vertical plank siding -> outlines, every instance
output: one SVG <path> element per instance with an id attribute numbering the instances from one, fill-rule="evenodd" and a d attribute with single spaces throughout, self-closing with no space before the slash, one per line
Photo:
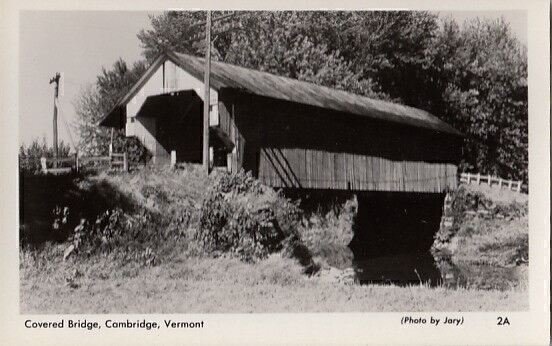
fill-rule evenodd
<path id="1" fill-rule="evenodd" d="M 259 165 L 259 179 L 265 184 L 276 187 L 283 187 L 369 191 L 438 192 L 442 192 L 448 189 L 455 189 L 457 185 L 456 170 L 456 165 L 449 163 L 436 163 L 405 161 L 393 161 L 385 158 L 365 156 L 346 153 L 334 153 L 307 149 L 291 148 L 261 148 L 261 153 Z M 287 163 L 283 164 L 276 157 L 287 157 Z"/>
<path id="2" fill-rule="evenodd" d="M 293 105 L 266 103 L 251 95 L 244 98 L 230 97 L 221 92 L 219 96 L 220 126 L 235 143 L 236 167 L 252 171 L 263 183 L 274 187 L 366 191 L 442 192 L 457 187 L 456 171 L 459 154 L 459 144 L 431 131 L 421 131 L 373 122 L 357 117 L 348 119 L 346 115 L 327 114 L 322 111 Z"/>

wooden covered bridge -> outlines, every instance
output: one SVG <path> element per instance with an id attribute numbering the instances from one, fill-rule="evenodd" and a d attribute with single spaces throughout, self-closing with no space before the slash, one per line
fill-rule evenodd
<path id="1" fill-rule="evenodd" d="M 337 194 L 356 194 L 358 202 L 355 234 L 350 246 L 356 256 L 377 256 L 390 251 L 427 251 L 439 226 L 445 193 L 457 187 L 457 164 L 460 160 L 462 135 L 449 125 L 423 110 L 369 98 L 268 73 L 212 61 L 210 100 L 210 164 L 224 167 L 233 172 L 244 168 L 266 184 L 300 196 L 319 194 L 324 200 Z M 125 130 L 126 136 L 136 136 L 151 152 L 156 163 L 167 162 L 174 151 L 178 161 L 202 163 L 203 75 L 204 59 L 169 51 L 158 57 L 134 86 L 101 121 L 101 125 Z"/>
<path id="2" fill-rule="evenodd" d="M 230 171 L 249 170 L 265 184 L 280 188 L 328 190 L 439 193 L 455 188 L 457 183 L 457 164 L 460 158 L 461 134 L 449 125 L 423 110 L 369 98 L 313 84 L 220 62 L 211 62 L 210 139 L 211 165 L 227 167 Z M 125 129 L 126 136 L 137 136 L 153 155 L 153 160 L 158 162 L 168 161 L 172 151 L 176 152 L 177 160 L 200 163 L 202 159 L 203 59 L 189 55 L 166 51 L 158 57 L 134 86 L 101 121 L 100 125 Z"/>

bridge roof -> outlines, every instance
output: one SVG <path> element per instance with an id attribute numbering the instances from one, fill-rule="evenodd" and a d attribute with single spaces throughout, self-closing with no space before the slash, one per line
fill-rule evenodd
<path id="1" fill-rule="evenodd" d="M 251 94 L 313 106 L 399 124 L 423 128 L 435 131 L 461 136 L 461 133 L 437 117 L 423 110 L 391 102 L 371 98 L 344 91 L 248 68 L 212 60 L 210 78 L 211 87 L 216 90 L 227 89 L 232 89 Z M 168 51 L 160 55 L 147 70 L 142 77 L 105 117 L 100 121 L 100 125 L 111 126 L 116 123 L 117 111 L 120 106 L 126 105 L 164 61 L 170 60 L 177 65 L 198 79 L 203 80 L 204 58 L 196 57 L 191 55 Z"/>

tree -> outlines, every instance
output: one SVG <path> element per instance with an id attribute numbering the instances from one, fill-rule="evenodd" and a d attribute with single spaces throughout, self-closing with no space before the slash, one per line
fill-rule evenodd
<path id="1" fill-rule="evenodd" d="M 392 99 L 406 104 L 419 106 L 428 100 L 424 91 L 432 84 L 423 79 L 428 65 L 426 52 L 438 30 L 437 16 L 426 12 L 402 11 L 383 12 L 308 11 L 263 11 L 259 12 L 238 12 L 230 21 L 239 25 L 239 30 L 224 31 L 224 25 L 213 31 L 223 31 L 213 43 L 213 59 L 248 67 L 378 98 Z M 167 49 L 203 55 L 202 42 L 194 45 L 189 41 L 192 36 L 201 32 L 204 27 L 193 25 L 204 19 L 204 14 L 196 12 L 167 12 L 158 16 L 151 17 L 152 30 L 141 30 L 138 36 L 142 43 L 146 58 L 151 59 L 160 51 Z M 215 18 L 223 14 L 213 13 Z"/>
<path id="2" fill-rule="evenodd" d="M 78 146 L 79 152 L 86 156 L 95 156 L 106 155 L 109 149 L 108 144 L 110 140 L 110 132 L 105 128 L 99 126 L 98 124 L 105 114 L 103 110 L 107 108 L 102 102 L 97 86 L 90 85 L 83 89 L 74 103 L 74 105 L 77 115 L 77 126 L 80 140 Z"/>
<path id="3" fill-rule="evenodd" d="M 77 126 L 80 138 L 78 146 L 81 153 L 91 156 L 104 155 L 108 153 L 111 134 L 110 130 L 98 125 L 99 121 L 114 107 L 116 103 L 140 77 L 146 69 L 146 63 L 141 61 L 136 63 L 130 69 L 127 65 L 121 58 L 113 64 L 111 71 L 104 68 L 98 76 L 95 84 L 88 86 L 81 91 L 80 94 L 74 102 L 74 106 L 77 114 Z M 117 141 L 123 135 L 120 131 L 115 131 Z"/>
<path id="4" fill-rule="evenodd" d="M 190 41 L 192 36 L 204 33 L 204 26 L 193 26 L 206 19 L 205 11 L 170 11 L 157 16 L 150 16 L 152 29 L 140 31 L 137 36 L 140 41 L 144 50 L 143 53 L 146 59 L 150 62 L 161 52 L 167 49 L 194 54 L 203 54 L 203 47 Z M 221 15 L 224 13 L 216 11 L 215 15 Z M 217 56 L 216 48 L 214 54 L 214 56 Z"/>
<path id="5" fill-rule="evenodd" d="M 352 70 L 363 80 L 371 80 L 376 91 L 388 95 L 397 102 L 426 109 L 428 100 L 428 88 L 431 84 L 427 79 L 428 61 L 427 52 L 439 29 L 436 15 L 423 11 L 359 11 L 357 12 L 304 12 L 307 17 L 302 20 L 304 33 L 310 35 L 315 42 L 323 42 L 333 50 L 337 50 L 351 66 Z"/>
<path id="6" fill-rule="evenodd" d="M 244 19 L 244 23 L 241 30 L 231 33 L 230 43 L 223 49 L 219 49 L 225 62 L 231 63 L 292 78 L 338 89 L 346 90 L 365 95 L 373 95 L 372 84 L 369 79 L 362 79 L 360 74 L 355 72 L 351 63 L 346 61 L 339 51 L 330 49 L 327 44 L 298 29 L 304 25 L 304 12 L 262 12 Z"/>
<path id="7" fill-rule="evenodd" d="M 385 94 L 376 95 L 372 89 L 373 84 L 370 78 L 361 78 L 360 74 L 355 72 L 352 65 L 344 59 L 339 51 L 328 46 L 324 41 L 311 35 L 304 22 L 308 20 L 309 12 L 299 12 L 287 11 L 267 12 L 245 12 L 237 14 L 231 21 L 239 24 L 240 30 L 224 31 L 224 24 L 220 30 L 224 32 L 213 42 L 212 59 L 222 61 L 336 88 L 347 90 L 361 94 L 387 98 Z M 200 32 L 194 24 L 204 19 L 195 12 L 168 12 L 161 15 L 152 17 L 152 30 L 141 31 L 138 36 L 142 43 L 146 58 L 150 59 L 164 49 L 168 49 L 202 55 L 204 51 L 203 42 L 192 44 L 189 40 L 192 35 Z M 330 12 L 318 12 L 325 15 L 331 16 Z M 223 14 L 214 14 L 215 18 Z"/>
<path id="8" fill-rule="evenodd" d="M 103 66 L 101 72 L 97 77 L 96 84 L 101 103 L 102 111 L 106 113 L 111 110 L 119 99 L 127 93 L 135 82 L 140 78 L 147 68 L 147 63 L 144 61 L 139 61 L 135 63 L 130 68 L 122 58 L 115 62 L 110 70 L 106 70 Z"/>
<path id="9" fill-rule="evenodd" d="M 442 90 L 439 106 L 432 111 L 467 135 L 464 147 L 463 167 L 474 171 L 527 181 L 528 141 L 527 66 L 526 50 L 512 34 L 508 25 L 504 20 L 468 20 L 461 28 L 451 19 L 445 19 L 440 36 L 436 38 L 432 57 L 434 66 L 438 66 L 438 71 L 440 81 L 436 83 Z"/>

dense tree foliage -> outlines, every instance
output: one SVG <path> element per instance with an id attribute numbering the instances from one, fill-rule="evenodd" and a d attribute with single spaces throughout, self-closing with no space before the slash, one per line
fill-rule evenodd
<path id="1" fill-rule="evenodd" d="M 527 181 L 528 147 L 527 59 L 526 51 L 512 35 L 508 25 L 503 20 L 495 21 L 472 20 L 465 23 L 461 29 L 453 20 L 445 20 L 440 34 L 431 53 L 435 63 L 439 89 L 443 91 L 438 95 L 439 105 L 430 110 L 462 131 L 467 135 L 464 151 L 465 168 L 501 176 L 507 178 L 520 178 Z"/>

